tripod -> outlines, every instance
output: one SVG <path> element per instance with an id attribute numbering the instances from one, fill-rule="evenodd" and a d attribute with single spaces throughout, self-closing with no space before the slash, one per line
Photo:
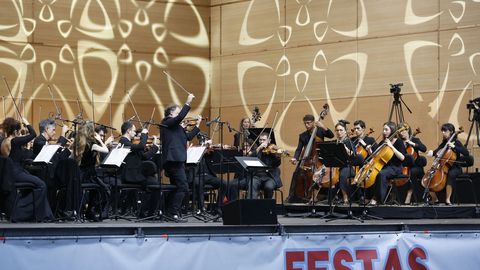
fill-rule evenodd
<path id="1" fill-rule="evenodd" d="M 400 87 L 403 86 L 403 82 L 398 84 L 390 84 L 391 88 L 390 89 L 391 94 L 392 92 L 393 98 L 392 105 L 390 110 L 389 117 L 389 121 L 392 121 L 393 115 L 394 113 L 395 115 L 395 123 L 399 124 L 404 122 L 404 117 L 402 103 L 411 115 L 412 112 L 408 106 L 402 98 L 401 89 Z"/>
<path id="2" fill-rule="evenodd" d="M 480 102 L 479 98 L 477 98 L 469 103 L 468 105 L 467 103 L 467 107 L 469 110 L 469 117 L 468 119 L 471 123 L 466 141 L 464 145 L 467 147 L 474 127 L 475 125 L 475 129 L 477 137 L 477 146 L 479 146 L 480 148 L 480 136 L 479 138 L 480 132 L 479 134 L 480 128 Z"/>

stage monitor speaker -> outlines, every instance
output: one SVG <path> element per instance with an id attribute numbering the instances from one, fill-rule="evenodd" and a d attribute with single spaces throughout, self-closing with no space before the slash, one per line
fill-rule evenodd
<path id="1" fill-rule="evenodd" d="M 222 217 L 224 225 L 250 225 L 273 224 L 278 224 L 277 217 L 275 210 L 275 199 L 242 199 L 230 202 L 223 206 L 222 211 L 223 215 Z"/>

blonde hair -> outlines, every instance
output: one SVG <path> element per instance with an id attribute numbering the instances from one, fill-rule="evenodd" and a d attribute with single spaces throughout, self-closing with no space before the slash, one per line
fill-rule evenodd
<path id="1" fill-rule="evenodd" d="M 75 144 L 77 151 L 75 159 L 78 164 L 81 165 L 82 158 L 84 153 L 87 146 L 87 144 L 95 142 L 95 133 L 94 126 L 92 121 L 85 121 L 87 122 L 80 123 L 78 127 L 78 130 L 77 135 L 75 139 Z"/>

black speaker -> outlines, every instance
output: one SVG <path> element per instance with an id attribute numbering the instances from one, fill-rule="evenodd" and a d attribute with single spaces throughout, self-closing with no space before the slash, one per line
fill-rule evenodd
<path id="1" fill-rule="evenodd" d="M 222 211 L 223 215 L 222 217 L 224 225 L 249 225 L 272 224 L 278 224 L 277 217 L 275 210 L 275 199 L 242 199 L 240 200 L 236 200 L 228 203 L 222 207 Z"/>

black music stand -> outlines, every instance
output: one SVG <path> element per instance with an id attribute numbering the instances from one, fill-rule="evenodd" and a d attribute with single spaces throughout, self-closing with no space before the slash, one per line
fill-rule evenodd
<path id="1" fill-rule="evenodd" d="M 268 167 L 257 157 L 250 157 L 236 156 L 235 158 L 244 169 L 248 172 L 250 177 L 249 182 L 249 186 L 248 190 L 253 190 L 253 174 L 258 171 L 262 171 L 268 169 Z M 247 199 L 254 199 L 252 196 L 252 192 L 249 192 L 248 196 L 249 198 Z"/>
<path id="2" fill-rule="evenodd" d="M 332 218 L 326 221 L 342 218 L 346 218 L 348 215 L 341 215 L 334 213 L 333 208 L 334 208 L 332 194 L 332 167 L 344 167 L 348 165 L 349 157 L 346 151 L 344 143 L 330 142 L 323 142 L 318 145 L 318 155 L 320 160 L 322 160 L 323 165 L 330 168 L 329 188 L 328 193 L 329 208 L 329 212 L 320 218 Z"/>

